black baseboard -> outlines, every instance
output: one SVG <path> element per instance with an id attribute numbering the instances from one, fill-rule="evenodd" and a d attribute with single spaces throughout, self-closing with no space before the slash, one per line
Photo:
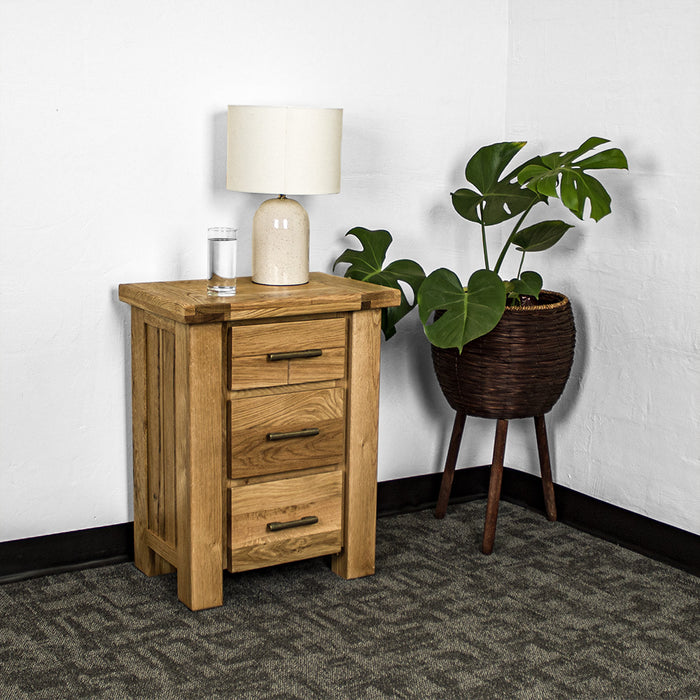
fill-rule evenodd
<path id="1" fill-rule="evenodd" d="M 0 543 L 0 584 L 51 574 L 134 560 L 133 539 L 133 522 L 30 538 Z"/>
<path id="2" fill-rule="evenodd" d="M 441 481 L 442 473 L 409 477 L 378 483 L 377 508 L 379 517 L 433 508 L 437 502 Z M 450 497 L 450 504 L 486 498 L 488 492 L 489 474 L 489 466 L 482 466 L 466 469 L 456 470 Z"/>
<path id="3" fill-rule="evenodd" d="M 559 485 L 554 485 L 559 521 L 696 575 L 700 577 L 700 535 L 696 535 L 606 503 Z M 0 543 L 0 583 L 7 583 L 39 576 L 133 560 L 133 522 Z M 437 503 L 441 474 L 428 474 L 378 483 L 378 510 L 379 517 L 431 508 Z M 532 475 L 505 467 L 502 486 L 502 499 L 544 513 L 544 505 L 540 479 Z M 456 470 L 450 502 L 454 503 L 485 498 L 488 490 L 489 466 Z"/>

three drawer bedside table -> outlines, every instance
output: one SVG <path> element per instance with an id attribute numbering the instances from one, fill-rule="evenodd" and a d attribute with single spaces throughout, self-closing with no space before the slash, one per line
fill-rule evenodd
<path id="1" fill-rule="evenodd" d="M 148 576 L 177 571 L 178 598 L 193 611 L 223 604 L 223 571 L 237 572 L 323 555 L 332 555 L 332 571 L 347 579 L 374 573 L 376 514 L 376 483 L 381 308 L 399 305 L 400 291 L 321 273 L 311 273 L 309 284 L 283 287 L 256 285 L 248 278 L 239 278 L 235 297 L 208 297 L 204 280 L 119 285 L 119 298 L 131 306 L 131 323 L 135 565 Z"/>

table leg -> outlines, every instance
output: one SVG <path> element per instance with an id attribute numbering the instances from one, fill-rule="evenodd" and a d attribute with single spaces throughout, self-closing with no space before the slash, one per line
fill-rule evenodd
<path id="1" fill-rule="evenodd" d="M 355 312 L 349 316 L 347 422 L 346 431 L 345 514 L 343 551 L 332 558 L 332 571 L 347 579 L 373 574 L 375 570 L 378 424 L 381 310 L 375 309 Z"/>
<path id="2" fill-rule="evenodd" d="M 179 599 L 194 611 L 223 604 L 223 532 L 224 426 L 224 402 L 222 394 L 222 332 L 220 324 L 185 325 L 179 323 L 176 330 L 176 398 L 175 405 L 177 505 L 177 582 Z"/>

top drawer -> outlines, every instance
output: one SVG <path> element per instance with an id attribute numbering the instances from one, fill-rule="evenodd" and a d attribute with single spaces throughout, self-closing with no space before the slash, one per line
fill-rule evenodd
<path id="1" fill-rule="evenodd" d="M 344 317 L 303 321 L 291 321 L 230 327 L 229 389 L 236 390 L 285 385 L 344 378 L 345 374 L 346 323 Z"/>

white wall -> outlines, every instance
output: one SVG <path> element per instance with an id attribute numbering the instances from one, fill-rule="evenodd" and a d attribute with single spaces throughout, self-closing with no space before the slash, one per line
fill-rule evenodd
<path id="1" fill-rule="evenodd" d="M 425 234 L 447 210 L 445 195 L 469 141 L 503 133 L 507 47 L 507 2 L 486 0 L 465 6 L 455 2 L 314 2 L 252 1 L 209 0 L 201 3 L 131 0 L 116 2 L 18 0 L 0 3 L 0 223 L 2 230 L 0 285 L 3 325 L 1 338 L 0 541 L 128 521 L 132 516 L 131 502 L 128 352 L 128 308 L 116 299 L 119 282 L 203 277 L 207 226 L 239 225 L 243 275 L 250 272 L 250 224 L 262 197 L 225 191 L 225 113 L 227 104 L 281 104 L 344 107 L 342 194 L 304 199 L 312 224 L 311 268 L 327 271 L 342 249 L 344 233 L 354 225 L 389 226 L 403 237 L 403 248 L 425 246 Z M 402 423 L 393 424 L 387 400 L 383 412 L 389 415 L 380 478 L 433 469 L 438 445 L 429 425 L 413 452 L 392 456 L 391 442 L 401 442 Z M 385 372 L 387 388 L 407 371 L 400 367 Z M 414 389 L 408 410 L 412 420 L 421 418 Z M 494 51 L 482 51 L 486 34 Z"/>
<path id="2" fill-rule="evenodd" d="M 0 3 L 0 301 L 3 323 L 0 339 L 0 541 L 123 522 L 132 518 L 128 366 L 128 308 L 116 299 L 119 282 L 203 277 L 206 227 L 231 224 L 240 227 L 242 274 L 250 273 L 250 222 L 261 197 L 225 191 L 225 108 L 231 103 L 339 106 L 345 108 L 342 194 L 303 199 L 312 221 L 311 268 L 327 271 L 344 244 L 343 234 L 354 225 L 389 228 L 397 239 L 392 257 L 415 256 L 429 269 L 448 264 L 465 275 L 479 262 L 479 244 L 450 206 L 449 191 L 460 185 L 466 157 L 481 144 L 517 136 L 544 148 L 565 147 L 597 130 L 625 147 L 633 172 L 613 178 L 614 214 L 542 263 L 548 285 L 570 292 L 581 332 L 574 379 L 550 420 L 556 481 L 660 520 L 699 533 L 697 416 L 698 344 L 691 308 L 697 305 L 697 225 L 685 203 L 698 182 L 690 168 L 698 155 L 698 139 L 690 128 L 699 115 L 697 75 L 678 67 L 696 65 L 699 11 L 690 3 L 593 3 L 605 20 L 589 20 L 583 10 L 551 0 L 534 3 L 534 15 L 505 0 L 310 2 L 246 2 L 171 3 L 166 1 L 106 3 L 15 1 Z M 427 346 L 415 316 L 383 350 L 379 476 L 381 480 L 440 470 L 451 416 L 433 378 Z M 470 422 L 460 462 L 465 465 L 489 462 L 493 428 L 487 420 Z M 529 424 L 513 425 L 506 463 L 534 470 Z M 568 30 L 584 38 L 595 63 L 591 69 L 559 34 Z M 651 42 L 655 30 L 674 32 L 674 42 Z M 578 68 L 570 81 L 560 51 Z M 623 297 L 623 309 L 614 305 L 611 294 Z"/>
<path id="3" fill-rule="evenodd" d="M 624 149 L 630 164 L 629 174 L 600 172 L 610 186 L 614 213 L 597 224 L 587 221 L 569 233 L 556 254 L 532 254 L 528 263 L 540 265 L 547 285 L 568 292 L 574 306 L 579 336 L 572 381 L 551 419 L 555 437 L 554 473 L 557 483 L 645 515 L 700 534 L 700 366 L 699 362 L 700 228 L 694 205 L 700 190 L 700 4 L 691 0 L 675 0 L 662 4 L 648 0 L 592 0 L 579 4 L 537 0 L 526 3 L 510 2 L 510 44 L 506 130 L 510 139 L 531 139 L 536 148 L 568 150 L 590 135 L 605 136 Z"/>

